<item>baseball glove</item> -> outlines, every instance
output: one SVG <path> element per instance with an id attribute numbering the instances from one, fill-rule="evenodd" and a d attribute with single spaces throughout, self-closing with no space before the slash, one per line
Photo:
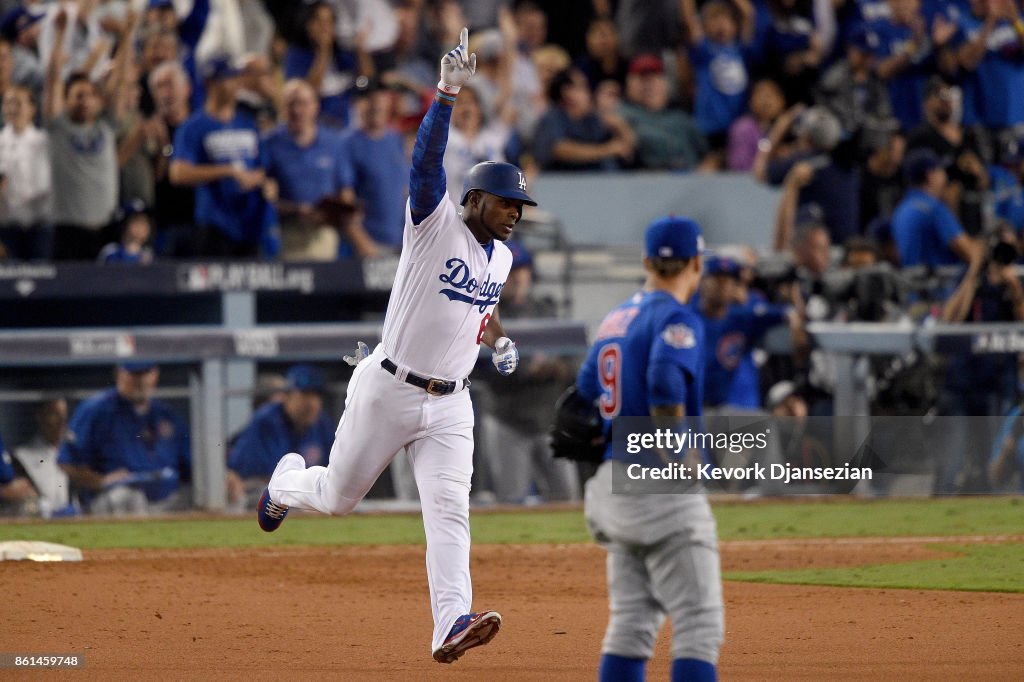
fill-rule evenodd
<path id="1" fill-rule="evenodd" d="M 596 405 L 580 396 L 574 384 L 565 390 L 556 402 L 555 409 L 555 417 L 549 433 L 549 442 L 554 457 L 585 462 L 599 463 L 604 460 L 605 442 L 603 423 Z"/>

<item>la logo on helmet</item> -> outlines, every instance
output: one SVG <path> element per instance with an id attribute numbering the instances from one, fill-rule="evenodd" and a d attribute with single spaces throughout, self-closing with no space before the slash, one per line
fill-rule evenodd
<path id="1" fill-rule="evenodd" d="M 526 191 L 527 186 L 526 179 L 522 171 L 518 172 L 519 180 L 518 179 L 519 190 Z"/>

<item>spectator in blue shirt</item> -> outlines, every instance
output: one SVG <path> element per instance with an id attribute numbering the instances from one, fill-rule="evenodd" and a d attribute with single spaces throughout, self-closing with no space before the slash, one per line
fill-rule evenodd
<path id="1" fill-rule="evenodd" d="M 339 239 L 337 230 L 319 208 L 324 199 L 333 199 L 354 206 L 355 200 L 352 164 L 340 133 L 317 123 L 319 101 L 311 85 L 300 79 L 291 79 L 283 87 L 285 123 L 269 133 L 265 140 L 268 179 L 276 184 L 277 212 L 281 221 L 282 243 L 282 258 L 286 260 L 335 260 L 338 254 Z"/>
<path id="2" fill-rule="evenodd" d="M 362 112 L 360 124 L 344 138 L 353 166 L 355 195 L 362 204 L 362 225 L 377 250 L 401 249 L 405 220 L 406 188 L 411 160 L 405 149 L 402 136 L 392 125 L 394 114 L 394 92 L 378 81 L 371 79 L 358 90 Z"/>
<path id="3" fill-rule="evenodd" d="M 997 129 L 1011 127 L 1024 121 L 1024 32 L 1019 31 L 1021 17 L 1014 0 L 970 0 L 970 11 L 956 11 L 955 18 L 959 28 L 950 43 L 956 54 L 959 66 L 966 74 L 962 81 L 964 93 L 964 125 L 981 124 L 988 128 Z"/>
<path id="4" fill-rule="evenodd" d="M 103 247 L 97 259 L 100 264 L 132 264 L 145 265 L 153 262 L 153 252 L 149 245 L 152 228 L 147 208 L 141 200 L 134 200 L 121 210 L 121 239 L 117 242 L 112 242 Z"/>
<path id="5" fill-rule="evenodd" d="M 349 126 L 350 118 L 351 94 L 354 88 L 359 69 L 356 55 L 339 47 L 335 37 L 335 15 L 331 5 L 321 0 L 313 3 L 306 8 L 305 39 L 302 44 L 290 45 L 284 59 L 285 78 L 302 78 L 309 82 L 319 96 L 321 122 L 332 127 L 343 128 Z"/>
<path id="6" fill-rule="evenodd" d="M 905 267 L 923 265 L 932 267 L 970 261 L 978 246 L 966 233 L 957 219 L 941 199 L 947 183 L 946 171 L 939 157 L 929 149 L 923 148 L 908 152 L 904 162 L 904 173 L 909 189 L 895 210 L 891 220 L 892 234 L 900 255 L 900 265 Z"/>
<path id="7" fill-rule="evenodd" d="M 18 476 L 14 468 L 11 455 L 5 448 L 2 438 L 0 438 L 0 516 L 19 514 L 23 510 L 25 503 L 38 497 L 36 491 L 29 479 L 24 476 Z"/>
<path id="8" fill-rule="evenodd" d="M 750 57 L 754 38 L 754 9 L 749 0 L 736 0 L 731 4 L 721 0 L 714 0 L 704 4 L 698 17 L 695 0 L 685 0 L 684 5 L 684 19 L 688 28 L 690 59 L 696 72 L 694 114 L 698 125 L 708 137 L 712 150 L 721 152 L 726 146 L 729 126 L 745 111 L 749 79 L 747 62 Z"/>
<path id="9" fill-rule="evenodd" d="M 946 49 L 955 31 L 955 25 L 939 15 L 929 29 L 929 20 L 923 12 L 920 0 L 890 0 L 891 16 L 874 22 L 869 29 L 875 36 L 876 73 L 888 86 L 894 114 L 899 119 L 903 132 L 909 132 L 923 121 L 922 103 L 928 78 L 939 69 L 948 72 L 955 71 L 955 58 L 952 51 Z"/>
<path id="10" fill-rule="evenodd" d="M 229 454 L 228 465 L 229 504 L 239 506 L 247 496 L 252 496 L 253 505 L 269 480 L 278 461 L 286 453 L 299 453 L 305 460 L 307 466 L 326 465 L 334 440 L 336 425 L 323 411 L 324 377 L 319 370 L 309 364 L 299 364 L 290 368 L 286 374 L 285 392 L 282 401 L 270 401 L 256 411 L 247 427 L 240 433 Z"/>
<path id="11" fill-rule="evenodd" d="M 165 403 L 153 397 L 159 378 L 159 368 L 151 362 L 138 361 L 122 364 L 115 369 L 115 387 L 90 398 L 78 406 L 71 418 L 65 442 L 60 449 L 58 461 L 67 473 L 83 504 L 92 514 L 143 514 L 186 508 L 189 498 L 181 484 L 191 477 L 191 456 L 189 430 L 183 420 Z"/>
<path id="12" fill-rule="evenodd" d="M 263 194 L 265 161 L 256 127 L 236 111 L 236 97 L 241 73 L 226 57 L 217 57 L 204 65 L 207 98 L 203 110 L 196 112 L 176 131 L 169 174 L 172 184 L 195 186 L 196 252 L 201 257 L 255 257 L 261 253 L 268 257 L 276 256 L 280 248 L 274 210 Z"/>

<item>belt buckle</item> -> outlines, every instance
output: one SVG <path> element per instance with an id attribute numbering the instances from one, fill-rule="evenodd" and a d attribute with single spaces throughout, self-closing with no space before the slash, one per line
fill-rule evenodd
<path id="1" fill-rule="evenodd" d="M 429 394 L 437 396 L 442 396 L 447 394 L 448 382 L 441 379 L 432 378 L 428 380 L 426 390 Z"/>

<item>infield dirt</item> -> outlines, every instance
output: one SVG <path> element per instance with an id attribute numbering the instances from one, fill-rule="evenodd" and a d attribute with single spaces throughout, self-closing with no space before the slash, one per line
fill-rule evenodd
<path id="1" fill-rule="evenodd" d="M 490 645 L 472 651 L 450 667 L 432 662 L 429 649 L 431 625 L 422 546 L 281 548 L 261 550 L 93 550 L 78 564 L 3 563 L 5 622 L 0 650 L 11 653 L 84 653 L 86 668 L 68 674 L 82 680 L 225 680 L 261 678 L 356 680 L 593 680 L 607 616 L 603 551 L 594 545 L 477 546 L 473 547 L 474 606 L 498 609 L 504 616 L 503 630 Z M 1024 594 L 812 587 L 726 582 L 727 635 L 719 667 L 722 680 L 849 680 L 1019 679 L 1024 668 Z M 721 554 L 724 571 L 863 565 L 943 557 L 920 541 L 724 541 Z M 649 680 L 666 680 L 669 663 L 668 640 L 664 633 L 649 669 Z"/>

